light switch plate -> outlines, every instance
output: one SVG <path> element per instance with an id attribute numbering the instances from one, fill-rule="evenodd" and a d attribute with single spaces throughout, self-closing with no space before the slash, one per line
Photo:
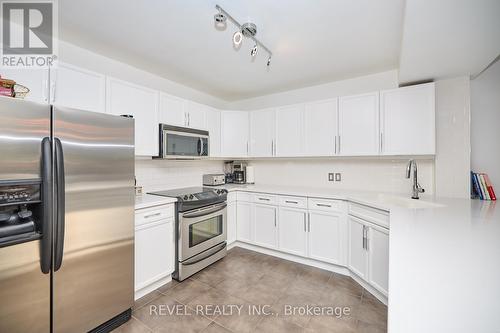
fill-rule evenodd
<path id="1" fill-rule="evenodd" d="M 341 173 L 335 173 L 335 180 L 336 182 L 340 182 L 341 180 Z"/>
<path id="2" fill-rule="evenodd" d="M 333 183 L 334 179 L 334 173 L 328 173 L 328 181 L 332 181 Z"/>

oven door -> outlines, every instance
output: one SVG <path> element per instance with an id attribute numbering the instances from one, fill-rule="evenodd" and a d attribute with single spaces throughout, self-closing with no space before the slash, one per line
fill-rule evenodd
<path id="1" fill-rule="evenodd" d="M 179 261 L 183 261 L 192 257 L 227 240 L 226 221 L 226 210 L 227 205 L 225 202 L 190 211 L 179 213 L 179 230 L 180 234 L 179 251 Z"/>

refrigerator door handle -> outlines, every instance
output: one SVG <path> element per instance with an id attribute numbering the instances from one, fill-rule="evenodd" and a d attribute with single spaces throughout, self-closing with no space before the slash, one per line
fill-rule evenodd
<path id="1" fill-rule="evenodd" d="M 42 182 L 41 193 L 43 202 L 42 207 L 42 216 L 41 227 L 42 237 L 40 243 L 40 266 L 42 273 L 46 274 L 50 273 L 51 263 L 52 237 L 53 206 L 52 185 L 52 152 L 51 141 L 49 137 L 45 137 L 42 141 L 42 155 L 41 168 Z"/>
<path id="2" fill-rule="evenodd" d="M 64 162 L 63 150 L 61 142 L 59 138 L 54 138 L 55 146 L 55 177 L 56 213 L 56 221 L 55 250 L 54 271 L 57 271 L 61 267 L 63 258 L 65 223 L 65 185 Z"/>

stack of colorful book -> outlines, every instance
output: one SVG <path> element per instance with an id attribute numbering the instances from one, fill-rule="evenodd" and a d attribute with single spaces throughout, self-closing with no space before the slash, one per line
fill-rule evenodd
<path id="1" fill-rule="evenodd" d="M 477 173 L 471 172 L 472 196 L 474 198 L 478 198 L 482 200 L 496 200 L 496 196 L 493 187 L 489 178 L 487 174 L 483 173 Z"/>

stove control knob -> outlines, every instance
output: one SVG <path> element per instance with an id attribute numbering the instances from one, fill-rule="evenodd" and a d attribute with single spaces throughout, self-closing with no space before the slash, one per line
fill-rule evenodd
<path id="1" fill-rule="evenodd" d="M 189 199 L 192 200 L 193 200 L 194 196 L 191 194 L 190 196 L 189 194 Z"/>
<path id="2" fill-rule="evenodd" d="M 188 200 L 188 196 L 186 195 L 184 195 L 183 200 Z"/>

